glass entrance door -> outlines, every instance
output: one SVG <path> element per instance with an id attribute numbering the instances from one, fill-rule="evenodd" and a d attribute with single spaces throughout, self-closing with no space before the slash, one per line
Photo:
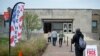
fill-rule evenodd
<path id="1" fill-rule="evenodd" d="M 63 32 L 66 33 L 72 33 L 72 23 L 63 23 Z"/>

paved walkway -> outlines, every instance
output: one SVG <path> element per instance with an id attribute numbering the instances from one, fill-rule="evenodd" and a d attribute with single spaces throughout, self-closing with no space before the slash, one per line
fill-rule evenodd
<path id="1" fill-rule="evenodd" d="M 52 46 L 52 44 L 50 42 L 44 54 L 42 55 L 45 56 L 74 56 L 74 52 L 71 52 L 70 47 L 71 46 L 67 46 L 66 43 L 63 43 L 63 46 L 61 47 L 60 48 L 58 42 L 56 46 Z"/>
<path id="2" fill-rule="evenodd" d="M 66 43 L 63 43 L 62 47 L 59 47 L 58 41 L 56 46 L 52 46 L 52 44 L 50 42 L 45 52 L 42 56 L 75 56 L 74 51 L 74 45 L 73 48 L 73 52 L 71 52 L 70 45 L 71 47 L 70 42 L 69 40 L 69 45 L 68 47 Z M 99 53 L 98 51 L 99 55 L 97 56 L 100 56 L 100 45 L 99 41 L 91 40 L 87 40 L 87 44 L 91 44 L 89 45 L 94 44 L 98 46 L 98 49 Z"/>

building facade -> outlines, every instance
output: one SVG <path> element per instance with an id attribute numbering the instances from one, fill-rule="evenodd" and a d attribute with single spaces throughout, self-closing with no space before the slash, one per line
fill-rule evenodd
<path id="1" fill-rule="evenodd" d="M 34 14 L 34 13 L 38 15 L 40 20 L 41 20 L 42 26 L 43 24 L 43 32 L 46 33 L 49 31 L 55 30 L 59 32 L 61 30 L 63 30 L 64 33 L 74 33 L 77 28 L 80 28 L 83 33 L 98 33 L 98 31 L 100 28 L 99 29 L 100 25 L 100 10 L 98 9 L 25 9 L 25 12 L 28 12 Z"/>
<path id="2" fill-rule="evenodd" d="M 37 14 L 39 19 L 40 19 L 40 23 L 42 24 L 42 28 L 40 29 L 42 29 L 42 33 L 48 33 L 49 31 L 56 30 L 58 32 L 62 30 L 66 35 L 66 33 L 69 34 L 75 33 L 75 30 L 78 28 L 80 28 L 82 32 L 93 37 L 96 36 L 94 37 L 99 38 L 100 32 L 100 9 L 25 9 L 24 14 L 27 12 L 33 14 Z M 8 28 L 7 29 L 9 28 L 9 24 L 7 28 L 7 24 L 4 23 L 3 15 L 1 16 L 0 17 L 0 32 L 4 32 L 8 31 L 4 29 Z"/>

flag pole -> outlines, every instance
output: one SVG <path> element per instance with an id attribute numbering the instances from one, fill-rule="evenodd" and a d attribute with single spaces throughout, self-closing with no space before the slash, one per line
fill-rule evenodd
<path id="1" fill-rule="evenodd" d="M 10 28 L 11 22 L 11 16 L 10 14 L 9 25 L 9 56 L 10 56 L 11 52 L 10 54 L 11 51 L 10 40 L 11 42 L 10 37 L 11 26 Z"/>
<path id="2" fill-rule="evenodd" d="M 12 17 L 14 9 L 17 4 L 18 3 L 16 3 L 13 8 L 12 10 L 11 8 L 10 14 L 11 12 L 9 22 L 9 56 L 11 56 L 11 44 L 10 46 L 11 42 L 10 44 L 11 40 L 10 38 L 11 32 L 11 25 Z"/>
<path id="3" fill-rule="evenodd" d="M 12 17 L 13 9 L 10 9 L 12 10 L 8 12 L 12 13 L 8 16 L 10 16 L 9 19 L 10 17 L 9 22 L 9 56 L 11 56 L 11 48 L 10 44 L 11 38 L 10 40 L 11 29 L 11 25 Z"/>
<path id="4" fill-rule="evenodd" d="M 11 56 L 11 49 L 10 42 L 11 40 L 10 39 L 11 27 L 10 26 L 11 26 L 12 14 L 12 9 L 10 8 L 9 10 L 11 11 L 8 11 L 9 13 L 9 56 Z"/>

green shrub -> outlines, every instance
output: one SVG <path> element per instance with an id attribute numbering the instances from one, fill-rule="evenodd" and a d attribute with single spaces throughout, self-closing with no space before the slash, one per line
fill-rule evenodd
<path id="1" fill-rule="evenodd" d="M 5 45 L 6 46 L 0 46 L 0 56 L 8 56 L 9 54 L 9 47 Z"/>
<path id="2" fill-rule="evenodd" d="M 21 42 L 16 45 L 16 47 L 12 48 L 11 52 L 12 50 L 11 55 L 14 56 L 18 56 L 19 51 L 22 50 L 23 54 L 23 56 L 40 56 L 40 55 L 42 51 L 42 49 L 43 51 L 46 45 L 46 40 L 43 38 L 36 38 L 38 39 L 29 40 L 25 42 Z"/>
<path id="3" fill-rule="evenodd" d="M 9 43 L 9 38 L 5 37 L 1 37 L 0 40 L 0 46 L 3 45 L 8 45 Z"/>
<path id="4" fill-rule="evenodd" d="M 18 56 L 18 55 L 20 51 L 21 50 L 23 54 L 23 56 L 40 56 L 41 54 L 44 50 L 46 46 L 46 44 L 47 44 L 45 39 L 43 38 L 35 38 L 37 39 L 33 39 L 25 41 L 21 41 L 18 43 L 17 43 L 15 47 L 11 47 L 11 56 Z M 0 56 L 8 56 L 9 54 L 9 45 L 7 44 L 3 45 L 0 45 Z M 4 42 L 5 42 L 5 41 L 4 40 Z"/>
<path id="5" fill-rule="evenodd" d="M 1 37 L 0 40 L 0 56 L 8 56 L 9 54 L 9 38 L 3 37 Z"/>

